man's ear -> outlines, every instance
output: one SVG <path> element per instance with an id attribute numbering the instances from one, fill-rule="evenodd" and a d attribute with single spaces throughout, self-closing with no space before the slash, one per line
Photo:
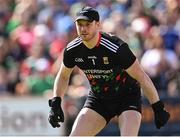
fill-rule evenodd
<path id="1" fill-rule="evenodd" d="M 102 25 L 100 21 L 96 22 L 96 25 L 99 27 L 97 28 L 102 28 Z"/>

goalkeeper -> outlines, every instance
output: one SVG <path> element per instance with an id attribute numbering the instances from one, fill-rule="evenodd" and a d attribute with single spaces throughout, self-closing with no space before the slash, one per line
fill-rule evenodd
<path id="1" fill-rule="evenodd" d="M 165 110 L 163 102 L 159 98 L 157 91 L 151 80 L 143 70 L 138 61 L 138 60 L 131 51 L 126 43 L 117 37 L 100 31 L 101 25 L 100 26 L 99 14 L 96 10 L 90 7 L 84 7 L 77 15 L 75 21 L 78 37 L 76 38 L 68 44 L 64 52 L 63 62 L 62 63 L 54 84 L 54 97 L 48 101 L 51 109 L 49 115 L 49 122 L 54 127 L 60 127 L 60 123 L 64 121 L 64 114 L 61 105 L 65 92 L 67 88 L 71 72 L 75 66 L 79 67 L 86 75 L 91 86 L 91 90 L 82 109 L 79 113 L 73 125 L 70 136 L 93 136 L 99 133 L 113 117 L 117 116 L 119 124 L 121 136 L 137 136 L 141 121 L 141 88 L 151 105 L 154 113 L 155 125 L 158 129 L 164 126 L 167 122 L 170 116 L 170 114 Z"/>

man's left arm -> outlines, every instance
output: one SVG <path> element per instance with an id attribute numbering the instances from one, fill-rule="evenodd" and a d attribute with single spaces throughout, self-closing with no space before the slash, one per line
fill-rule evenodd
<path id="1" fill-rule="evenodd" d="M 159 96 L 157 91 L 154 85 L 149 77 L 144 71 L 142 67 L 140 65 L 137 59 L 136 59 L 132 65 L 127 69 L 126 70 L 127 73 L 132 77 L 137 80 L 140 84 L 144 94 L 147 98 L 149 100 L 150 104 L 152 104 L 158 101 L 159 101 Z"/>
<path id="2" fill-rule="evenodd" d="M 166 124 L 170 116 L 170 114 L 164 109 L 164 105 L 162 101 L 160 101 L 158 93 L 153 83 L 149 77 L 144 71 L 140 64 L 139 63 L 137 59 L 136 59 L 132 65 L 128 68 L 126 70 L 127 73 L 132 77 L 137 80 L 140 84 L 144 94 L 146 96 L 150 103 L 154 112 L 155 116 L 155 122 L 156 126 L 158 129 Z"/>

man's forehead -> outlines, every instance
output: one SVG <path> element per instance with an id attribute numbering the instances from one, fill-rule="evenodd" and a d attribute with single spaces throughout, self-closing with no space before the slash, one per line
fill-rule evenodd
<path id="1" fill-rule="evenodd" d="M 78 23 L 83 23 L 84 24 L 89 23 L 87 24 L 91 23 L 93 23 L 87 20 L 81 19 L 76 21 Z"/>

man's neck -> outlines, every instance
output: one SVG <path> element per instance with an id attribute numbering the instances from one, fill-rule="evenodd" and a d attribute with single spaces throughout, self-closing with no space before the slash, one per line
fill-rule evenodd
<path id="1" fill-rule="evenodd" d="M 96 34 L 91 40 L 87 41 L 83 41 L 83 42 L 87 48 L 92 49 L 93 48 L 98 44 L 100 35 L 98 34 L 101 32 L 97 32 Z"/>

